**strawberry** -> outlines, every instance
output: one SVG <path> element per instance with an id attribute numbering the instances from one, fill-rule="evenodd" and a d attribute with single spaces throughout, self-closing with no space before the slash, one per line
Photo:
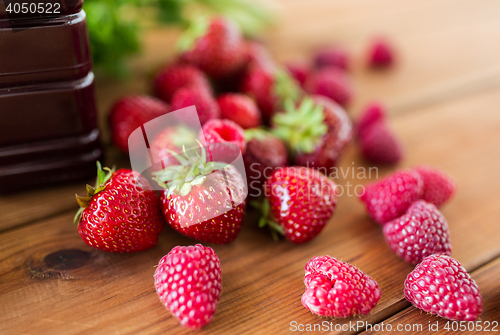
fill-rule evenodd
<path id="1" fill-rule="evenodd" d="M 220 111 L 217 103 L 213 96 L 203 88 L 194 86 L 178 89 L 172 98 L 172 107 L 173 111 L 194 105 L 196 108 L 201 126 L 211 119 L 216 119 L 220 117 Z M 182 120 L 187 124 L 196 126 L 197 120 Z"/>
<path id="2" fill-rule="evenodd" d="M 482 298 L 476 283 L 458 261 L 445 254 L 431 255 L 423 259 L 407 277 L 404 284 L 404 290 L 405 298 L 416 307 L 428 313 L 434 314 L 447 319 L 461 321 L 475 321 L 482 312 Z"/>
<path id="3" fill-rule="evenodd" d="M 154 163 L 163 162 L 163 167 L 178 163 L 176 159 L 173 158 L 172 152 L 179 154 L 183 152 L 183 147 L 190 148 L 197 147 L 196 134 L 189 128 L 182 126 L 172 126 L 161 131 L 153 140 L 150 148 Z"/>
<path id="4" fill-rule="evenodd" d="M 349 104 L 352 99 L 353 93 L 353 88 L 350 79 L 345 71 L 332 67 L 325 67 L 312 72 L 308 77 L 304 85 L 304 88 L 307 93 L 321 95 L 325 96 L 333 100 L 345 108 Z"/>
<path id="5" fill-rule="evenodd" d="M 175 230 L 189 237 L 208 243 L 223 244 L 233 241 L 239 234 L 244 213 L 247 191 L 244 179 L 234 166 L 219 162 L 207 161 L 206 149 L 202 147 L 196 155 L 184 153 L 184 157 L 180 155 L 175 156 L 182 165 L 170 166 L 156 173 L 154 178 L 164 189 L 161 194 L 161 206 L 164 217 Z"/>
<path id="6" fill-rule="evenodd" d="M 263 44 L 256 41 L 249 41 L 245 41 L 245 54 L 247 59 L 248 67 L 261 67 L 271 69 L 277 67 L 269 51 Z"/>
<path id="7" fill-rule="evenodd" d="M 374 124 L 380 122 L 384 122 L 386 118 L 386 109 L 383 105 L 379 103 L 374 102 L 366 106 L 360 117 L 358 119 L 356 123 L 356 133 L 358 137 L 362 137 L 366 130 Z"/>
<path id="8" fill-rule="evenodd" d="M 228 93 L 221 96 L 217 99 L 222 118 L 230 120 L 234 122 L 244 129 L 258 127 L 261 123 L 261 119 L 260 112 L 254 100 L 243 94 L 234 94 Z"/>
<path id="9" fill-rule="evenodd" d="M 145 123 L 162 115 L 169 113 L 171 110 L 169 106 L 164 102 L 156 98 L 145 96 L 128 96 L 122 98 L 114 104 L 109 115 L 109 121 L 111 132 L 112 141 L 117 148 L 124 152 L 129 152 L 128 140 L 131 133 Z"/>
<path id="10" fill-rule="evenodd" d="M 400 170 L 385 178 L 370 184 L 366 185 L 363 193 L 359 198 L 365 205 L 370 216 L 379 224 L 384 224 L 403 215 L 412 203 L 420 199 L 423 193 L 423 182 L 421 176 L 416 172 L 409 170 Z"/>
<path id="11" fill-rule="evenodd" d="M 309 241 L 318 235 L 333 215 L 337 201 L 337 191 L 335 183 L 316 170 L 302 167 L 285 167 L 276 169 L 266 181 L 264 187 L 264 194 L 265 198 L 261 208 L 263 215 L 259 222 L 260 227 L 268 225 L 273 233 L 277 232 L 285 236 L 287 240 L 297 244 L 301 244 Z"/>
<path id="12" fill-rule="evenodd" d="M 211 160 L 220 161 L 228 163 L 234 162 L 236 158 L 245 151 L 246 144 L 244 130 L 235 123 L 229 120 L 215 120 L 215 119 L 207 122 L 201 129 L 199 136 L 201 143 L 206 143 Z"/>
<path id="13" fill-rule="evenodd" d="M 160 300 L 180 322 L 182 326 L 192 329 L 199 329 L 211 322 L 216 311 L 222 288 L 220 261 L 212 248 L 198 244 L 193 246 L 176 246 L 160 260 L 154 274 L 155 288 Z"/>
<path id="14" fill-rule="evenodd" d="M 172 99 L 172 97 L 177 90 L 184 87 L 196 86 L 211 92 L 211 86 L 205 74 L 195 67 L 187 64 L 173 64 L 175 65 L 168 66 L 160 70 L 156 76 L 154 83 L 154 90 L 156 95 L 160 98 L 168 102 Z"/>
<path id="15" fill-rule="evenodd" d="M 320 50 L 315 54 L 314 59 L 314 64 L 316 68 L 335 67 L 345 71 L 349 69 L 349 55 L 346 50 L 340 47 L 334 46 Z"/>
<path id="16" fill-rule="evenodd" d="M 370 312 L 377 304 L 381 296 L 381 291 L 377 282 L 369 276 L 356 267 L 348 263 L 340 261 L 327 255 L 314 257 L 306 264 L 304 282 L 306 289 L 301 299 L 303 306 L 315 314 L 328 317 L 338 317 L 343 318 L 358 315 L 364 315 Z"/>
<path id="17" fill-rule="evenodd" d="M 158 211 L 158 199 L 147 180 L 138 173 L 127 169 L 121 169 L 115 172 L 105 167 L 106 174 L 97 161 L 98 173 L 97 184 L 95 188 L 87 184 L 87 197 L 82 197 L 75 195 L 80 208 L 75 217 L 75 222 L 78 222 L 78 231 L 84 242 L 93 247 L 104 251 L 121 253 L 142 251 L 151 248 L 157 244 L 159 235 L 164 227 Z"/>
<path id="18" fill-rule="evenodd" d="M 237 25 L 226 19 L 217 17 L 208 22 L 203 19 L 196 21 L 186 32 L 179 42 L 179 46 L 183 52 L 181 55 L 181 60 L 197 67 L 210 76 L 217 78 L 221 78 L 230 76 L 239 71 L 244 67 L 246 62 L 245 45 L 242 35 Z"/>
<path id="19" fill-rule="evenodd" d="M 294 63 L 288 63 L 287 62 L 286 67 L 293 78 L 299 83 L 301 87 L 303 87 L 307 78 L 308 77 L 311 70 L 309 65 L 306 63 L 302 63 L 296 62 Z"/>
<path id="20" fill-rule="evenodd" d="M 442 205 L 451 198 L 454 194 L 456 190 L 456 184 L 454 180 L 447 174 L 443 171 L 427 166 L 420 166 L 414 169 L 422 177 L 424 185 L 424 190 L 423 194 L 422 199 L 433 204 L 438 207 Z"/>
<path id="21" fill-rule="evenodd" d="M 403 149 L 397 138 L 384 122 L 379 121 L 372 125 L 367 129 L 364 132 L 360 139 L 360 145 L 363 156 L 372 162 L 386 164 L 397 164 L 403 157 Z"/>
<path id="22" fill-rule="evenodd" d="M 250 129 L 245 132 L 245 137 L 247 141 L 247 145 L 243 157 L 246 171 L 248 190 L 249 188 L 249 196 L 254 198 L 259 197 L 262 193 L 262 187 L 266 179 L 278 168 L 288 166 L 287 150 L 285 145 L 282 140 L 275 136 L 270 132 L 259 129 Z"/>
<path id="23" fill-rule="evenodd" d="M 298 83 L 284 70 L 278 70 L 273 67 L 251 66 L 243 79 L 241 87 L 241 91 L 253 98 L 256 102 L 262 114 L 263 123 L 268 124 L 275 112 L 282 108 L 284 100 L 289 98 L 295 101 L 298 99 L 301 93 Z"/>
<path id="24" fill-rule="evenodd" d="M 337 104 L 327 97 L 318 96 L 314 96 L 310 98 L 304 98 L 301 103 L 297 106 L 289 100 L 285 104 L 285 112 L 276 114 L 272 120 L 273 132 L 287 144 L 295 160 L 295 164 L 310 167 L 323 169 L 327 175 L 328 170 L 336 165 L 344 149 L 350 141 L 352 137 L 352 125 L 345 111 Z"/>
<path id="25" fill-rule="evenodd" d="M 443 253 L 450 256 L 452 249 L 449 230 L 447 222 L 441 212 L 433 205 L 422 200 L 418 200 L 410 206 L 404 215 L 387 223 L 383 227 L 383 231 L 387 242 L 395 253 L 407 263 L 415 264 L 420 263 L 422 259 L 430 255 Z"/>
<path id="26" fill-rule="evenodd" d="M 373 68 L 386 68 L 391 66 L 394 62 L 394 58 L 395 58 L 393 49 L 391 45 L 386 40 L 382 38 L 377 38 L 379 39 L 374 40 L 369 47 L 368 56 L 368 65 Z"/>

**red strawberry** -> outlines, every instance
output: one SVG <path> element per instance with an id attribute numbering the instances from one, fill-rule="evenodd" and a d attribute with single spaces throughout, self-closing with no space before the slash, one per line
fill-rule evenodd
<path id="1" fill-rule="evenodd" d="M 201 143 L 206 143 L 209 150 L 208 150 L 211 160 L 219 161 L 228 163 L 232 163 L 237 157 L 245 151 L 246 144 L 244 130 L 235 123 L 229 120 L 214 120 L 209 121 L 203 126 L 199 136 Z"/>
<path id="2" fill-rule="evenodd" d="M 394 62 L 394 52 L 392 46 L 384 39 L 380 38 L 373 41 L 369 48 L 368 56 L 369 60 L 368 61 L 368 65 L 373 68 L 383 68 L 390 67 Z"/>
<path id="3" fill-rule="evenodd" d="M 225 94 L 218 97 L 219 108 L 221 112 L 221 117 L 230 120 L 234 122 L 244 129 L 258 127 L 261 123 L 261 119 L 260 112 L 254 100 L 243 94 Z"/>
<path id="4" fill-rule="evenodd" d="M 391 164 L 396 164 L 403 158 L 403 149 L 397 138 L 384 122 L 380 121 L 372 125 L 367 129 L 364 132 L 360 139 L 360 145 L 363 156 L 374 163 Z"/>
<path id="5" fill-rule="evenodd" d="M 211 322 L 216 311 L 222 288 L 220 261 L 212 248 L 198 244 L 194 246 L 176 246 L 165 256 L 159 262 L 154 274 L 155 288 L 160 300 L 180 322 L 182 326 L 192 329 L 199 329 Z"/>
<path id="6" fill-rule="evenodd" d="M 219 244 L 229 243 L 237 237 L 240 231 L 243 217 L 247 192 L 245 180 L 233 165 L 211 161 L 207 162 L 205 149 L 202 147 L 196 158 L 194 155 L 176 156 L 181 165 L 167 167 L 163 170 L 155 173 L 157 182 L 166 189 L 161 193 L 161 206 L 165 218 L 174 229 L 187 236 L 205 242 Z"/>
<path id="7" fill-rule="evenodd" d="M 170 112 L 171 110 L 167 104 L 160 100 L 152 97 L 144 96 L 129 96 L 121 99 L 115 103 L 109 115 L 109 121 L 112 139 L 115 146 L 122 151 L 128 152 L 128 139 L 131 133 L 145 123 L 155 118 Z"/>
<path id="8" fill-rule="evenodd" d="M 154 90 L 156 95 L 160 98 L 168 102 L 172 99 L 172 97 L 177 90 L 184 87 L 196 86 L 205 89 L 209 92 L 211 92 L 211 86 L 205 74 L 195 67 L 187 64 L 175 64 L 159 70 L 154 82 Z"/>
<path id="9" fill-rule="evenodd" d="M 247 62 L 249 67 L 254 67 L 256 66 L 265 68 L 272 69 L 276 67 L 275 63 L 268 49 L 261 43 L 254 41 L 245 41 L 245 51 Z"/>
<path id="10" fill-rule="evenodd" d="M 366 185 L 364 193 L 360 196 L 360 200 L 364 202 L 368 212 L 375 221 L 380 224 L 384 224 L 403 215 L 412 203 L 420 199 L 423 193 L 423 181 L 419 174 L 410 170 L 400 170 L 385 178 L 376 182 Z"/>
<path id="11" fill-rule="evenodd" d="M 344 70 L 348 70 L 349 66 L 349 55 L 345 49 L 338 47 L 330 47 L 318 51 L 314 57 L 314 64 L 317 68 L 330 67 L 335 67 Z"/>
<path id="12" fill-rule="evenodd" d="M 295 158 L 295 164 L 315 168 L 326 170 L 325 174 L 329 173 L 328 169 L 334 167 L 337 163 L 345 147 L 350 141 L 352 137 L 352 125 L 345 111 L 337 104 L 328 98 L 320 96 L 314 96 L 311 98 L 305 98 L 298 107 L 291 101 L 286 102 L 285 107 L 285 112 L 276 114 L 272 121 L 274 133 L 286 142 Z"/>
<path id="13" fill-rule="evenodd" d="M 359 118 L 356 124 L 356 132 L 358 137 L 363 136 L 367 129 L 376 123 L 385 121 L 386 117 L 386 110 L 384 106 L 379 103 L 372 103 L 365 107 L 363 112 Z"/>
<path id="14" fill-rule="evenodd" d="M 419 173 L 423 180 L 424 186 L 424 191 L 422 199 L 435 205 L 439 207 L 451 198 L 454 194 L 456 190 L 456 184 L 454 180 L 447 174 L 443 171 L 431 167 L 425 166 L 420 166 L 414 170 Z"/>
<path id="15" fill-rule="evenodd" d="M 163 162 L 163 167 L 174 164 L 178 164 L 178 161 L 173 157 L 172 152 L 179 154 L 183 153 L 183 147 L 187 147 L 187 150 L 198 146 L 197 141 L 196 143 L 197 135 L 190 129 L 183 126 L 172 126 L 161 131 L 154 139 L 151 144 L 151 152 L 154 162 Z"/>
<path id="16" fill-rule="evenodd" d="M 172 98 L 172 108 L 174 111 L 185 107 L 193 106 L 193 104 L 196 108 L 200 123 L 202 125 L 211 119 L 216 119 L 220 117 L 220 111 L 217 103 L 211 94 L 201 87 L 192 86 L 178 89 Z M 182 120 L 186 123 L 192 125 L 192 124 L 196 125 L 196 120 Z"/>
<path id="17" fill-rule="evenodd" d="M 482 312 L 482 298 L 476 283 L 458 261 L 447 255 L 442 254 L 428 256 L 419 264 L 415 268 L 407 277 L 405 281 L 404 288 L 405 298 L 416 307 L 428 313 L 435 314 L 446 319 L 461 321 L 475 321 Z"/>
<path id="18" fill-rule="evenodd" d="M 263 122 L 267 124 L 276 111 L 282 108 L 284 100 L 289 98 L 295 101 L 299 98 L 300 94 L 299 84 L 285 71 L 273 68 L 258 66 L 251 66 L 243 79 L 241 90 L 244 93 L 255 99 L 262 114 Z"/>
<path id="19" fill-rule="evenodd" d="M 358 315 L 364 315 L 370 312 L 377 304 L 381 296 L 381 291 L 377 282 L 369 276 L 356 267 L 348 263 L 340 261 L 327 255 L 323 256 L 314 257 L 306 264 L 304 282 L 306 290 L 301 299 L 303 306 L 315 314 L 328 317 L 338 317 L 343 318 Z"/>
<path id="20" fill-rule="evenodd" d="M 247 141 L 247 145 L 243 157 L 246 171 L 247 181 L 249 192 L 249 196 L 255 198 L 261 196 L 262 192 L 262 187 L 266 179 L 278 168 L 288 166 L 287 150 L 285 144 L 279 138 L 264 130 L 258 129 L 250 129 L 245 132 L 245 137 Z"/>
<path id="21" fill-rule="evenodd" d="M 184 52 L 181 56 L 182 60 L 194 65 L 210 76 L 217 78 L 230 76 L 239 71 L 244 67 L 246 61 L 245 46 L 244 41 L 238 26 L 227 20 L 222 18 L 215 18 L 208 22 L 202 19 L 194 23 L 181 39 L 179 45 Z"/>
<path id="22" fill-rule="evenodd" d="M 294 79 L 303 87 L 308 76 L 310 72 L 310 67 L 308 64 L 304 63 L 294 62 L 296 63 L 288 63 L 286 66 L 289 72 Z"/>
<path id="23" fill-rule="evenodd" d="M 262 208 L 263 216 L 258 224 L 262 227 L 266 225 L 284 235 L 287 240 L 297 244 L 308 242 L 319 234 L 333 215 L 337 201 L 337 191 L 335 183 L 316 170 L 302 167 L 283 167 L 276 170 L 266 181 L 264 187 L 264 194 L 265 198 Z"/>
<path id="24" fill-rule="evenodd" d="M 344 71 L 337 68 L 327 67 L 328 68 L 323 68 L 313 72 L 311 74 L 307 79 L 304 85 L 305 91 L 310 94 L 316 94 L 325 96 L 333 100 L 345 108 L 352 99 L 353 93 L 353 88 L 349 77 Z"/>
<path id="25" fill-rule="evenodd" d="M 158 199 L 147 180 L 136 172 L 131 170 L 123 169 L 114 172 L 106 167 L 107 174 L 103 171 L 99 162 L 97 162 L 98 172 L 98 180 L 95 188 L 87 185 L 87 197 L 76 196 L 80 209 L 75 217 L 75 221 L 78 221 L 78 231 L 84 242 L 93 247 L 104 251 L 121 253 L 142 251 L 151 248 L 157 244 L 158 237 L 164 226 L 158 211 Z"/>
<path id="26" fill-rule="evenodd" d="M 404 215 L 387 223 L 383 227 L 383 231 L 387 242 L 395 253 L 406 262 L 413 264 L 421 263 L 422 259 L 430 255 L 443 253 L 450 256 L 452 249 L 449 230 L 447 222 L 441 212 L 432 204 L 419 200 L 410 206 Z"/>

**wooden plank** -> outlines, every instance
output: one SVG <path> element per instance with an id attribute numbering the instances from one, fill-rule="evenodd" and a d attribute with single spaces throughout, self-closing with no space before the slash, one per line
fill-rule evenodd
<path id="1" fill-rule="evenodd" d="M 17 226 L 45 218 L 55 214 L 62 213 L 69 209 L 73 209 L 77 210 L 78 206 L 74 197 L 75 192 L 83 190 L 81 186 L 72 184 L 62 187 L 55 187 L 48 189 L 39 190 L 4 196 L 0 196 L 0 232 Z"/>
<path id="2" fill-rule="evenodd" d="M 115 255 L 93 250 L 82 242 L 71 222 L 72 214 L 65 215 L 0 234 L 0 333 L 58 333 L 109 334 L 155 333 L 187 334 L 157 301 L 152 278 L 156 262 L 174 246 L 192 244 L 192 240 L 179 235 L 169 228 L 162 234 L 158 246 L 151 250 L 131 255 Z M 382 288 L 382 300 L 371 313 L 365 317 L 331 321 L 334 325 L 364 320 L 374 325 L 408 306 L 403 297 L 403 281 L 413 267 L 399 260 L 385 243 L 380 227 L 369 220 L 360 202 L 354 197 L 342 196 L 333 219 L 318 238 L 308 244 L 296 246 L 286 242 L 273 243 L 267 233 L 256 228 L 254 215 L 249 216 L 238 240 L 230 245 L 214 247 L 221 260 L 223 271 L 223 293 L 214 322 L 199 333 L 224 334 L 286 333 L 290 331 L 290 322 L 295 321 L 301 324 L 319 324 L 324 321 L 303 308 L 300 302 L 303 286 L 304 265 L 313 256 L 328 254 L 354 264 L 377 280 Z M 442 209 L 450 224 L 454 255 L 470 271 L 500 255 L 499 232 L 494 221 L 500 211 L 494 200 L 500 185 L 497 171 L 500 143 L 500 115 L 494 107 L 500 105 L 500 88 L 393 118 L 390 122 L 407 146 L 408 154 L 403 166 L 424 162 L 446 169 L 457 179 L 459 191 L 456 197 Z M 366 166 L 352 147 L 341 167 Z M 66 269 L 46 255 L 58 252 L 69 259 L 71 266 Z M 363 184 L 367 182 L 349 176 L 338 183 Z M 382 169 L 380 175 L 388 173 L 389 169 Z M 78 249 L 72 254 L 63 250 Z"/>
<path id="3" fill-rule="evenodd" d="M 95 178 L 87 181 L 83 181 L 79 183 L 72 183 L 62 186 L 56 186 L 44 189 L 40 189 L 13 194 L 0 196 L 0 232 L 26 224 L 32 223 L 55 215 L 71 211 L 76 213 L 78 206 L 75 199 L 75 193 L 81 194 L 85 194 L 85 184 L 88 183 L 94 186 Z M 113 150 L 108 150 L 107 157 L 108 166 L 116 165 L 121 167 L 130 166 L 128 159 L 125 155 L 117 152 L 114 148 Z"/>
<path id="4" fill-rule="evenodd" d="M 484 334 L 486 326 L 490 332 L 497 332 L 500 328 L 500 287 L 498 284 L 498 279 L 500 275 L 500 259 L 498 259 L 482 267 L 471 274 L 472 278 L 476 281 L 480 289 L 483 299 L 483 312 L 475 323 L 465 323 L 454 322 L 424 312 L 412 306 L 384 321 L 384 326 L 380 325 L 373 325 L 368 331 L 361 333 L 364 335 L 379 333 L 375 330 L 391 328 L 395 329 L 407 327 L 406 334 L 417 334 L 431 331 L 436 334 L 464 333 L 471 334 Z"/>

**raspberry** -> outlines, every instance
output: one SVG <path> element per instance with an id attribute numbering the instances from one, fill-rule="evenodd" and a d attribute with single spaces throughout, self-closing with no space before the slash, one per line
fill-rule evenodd
<path id="1" fill-rule="evenodd" d="M 369 56 L 369 66 L 373 68 L 383 68 L 390 67 L 394 62 L 394 52 L 391 45 L 384 39 L 380 38 L 374 41 L 373 41 L 370 47 L 369 53 L 368 58 Z"/>
<path id="2" fill-rule="evenodd" d="M 416 307 L 428 313 L 435 314 L 447 319 L 461 321 L 475 321 L 482 311 L 482 298 L 479 292 L 478 286 L 458 261 L 445 254 L 428 256 L 419 264 L 415 268 L 407 277 L 405 281 L 404 288 L 405 298 Z"/>
<path id="3" fill-rule="evenodd" d="M 345 71 L 334 67 L 326 67 L 313 72 L 309 75 L 304 85 L 306 92 L 310 94 L 316 94 L 325 96 L 333 100 L 345 108 L 353 98 L 353 89 L 351 81 Z"/>
<path id="4" fill-rule="evenodd" d="M 209 154 L 210 160 L 220 162 L 232 163 L 239 155 L 244 153 L 246 146 L 244 131 L 242 128 L 235 123 L 229 120 L 224 120 L 214 119 L 207 122 L 202 128 L 199 135 L 200 143 L 207 143 L 207 150 Z"/>
<path id="5" fill-rule="evenodd" d="M 286 64 L 286 66 L 292 77 L 297 80 L 301 86 L 303 86 L 308 76 L 310 71 L 310 66 L 306 63 L 302 63 L 296 62 L 294 63 L 290 63 Z"/>
<path id="6" fill-rule="evenodd" d="M 396 164 L 403 158 L 403 149 L 401 144 L 391 130 L 384 122 L 379 121 L 372 125 L 367 129 L 364 132 L 360 139 L 360 145 L 363 156 L 372 162 L 386 164 Z"/>
<path id="7" fill-rule="evenodd" d="M 165 256 L 159 261 L 158 266 L 154 274 L 155 288 L 161 301 L 181 323 L 185 328 L 198 329 L 211 322 L 215 313 L 222 289 L 221 276 L 221 268 L 219 259 L 212 248 L 198 244 L 194 246 L 176 246 Z"/>
<path id="8" fill-rule="evenodd" d="M 302 297 L 302 304 L 313 313 L 321 316 L 336 317 L 348 317 L 354 315 L 363 315 L 369 313 L 378 302 L 381 296 L 381 291 L 376 281 L 354 266 L 326 255 L 322 256 L 314 257 L 306 264 L 304 282 L 306 290 Z"/>
<path id="9" fill-rule="evenodd" d="M 328 67 L 335 67 L 339 68 L 343 70 L 348 70 L 349 66 L 349 55 L 346 50 L 345 50 L 340 47 L 330 47 L 322 50 L 318 51 L 314 57 L 314 64 L 317 68 Z"/>
<path id="10" fill-rule="evenodd" d="M 356 132 L 359 137 L 363 136 L 367 129 L 371 127 L 372 125 L 381 121 L 385 121 L 386 117 L 386 110 L 384 106 L 378 103 L 372 103 L 365 107 L 365 108 L 358 120 L 356 124 Z"/>
<path id="11" fill-rule="evenodd" d="M 381 180 L 365 186 L 365 192 L 360 196 L 360 200 L 365 203 L 367 210 L 370 215 L 377 223 L 382 224 L 399 217 L 404 214 L 410 205 L 414 202 L 420 199 L 423 193 L 423 181 L 419 174 L 414 171 L 408 170 L 401 170 Z"/>
<path id="12" fill-rule="evenodd" d="M 416 264 L 422 261 L 422 259 L 430 255 L 443 253 L 450 256 L 452 249 L 449 230 L 447 222 L 441 212 L 432 204 L 419 200 L 410 206 L 405 215 L 387 223 L 383 226 L 383 231 L 387 242 L 395 253 L 406 262 Z"/>
<path id="13" fill-rule="evenodd" d="M 414 169 L 419 173 L 423 180 L 424 186 L 424 191 L 422 199 L 435 205 L 439 207 L 447 201 L 452 197 L 456 190 L 456 184 L 454 180 L 448 175 L 443 171 L 433 168 L 426 166 L 420 166 Z"/>

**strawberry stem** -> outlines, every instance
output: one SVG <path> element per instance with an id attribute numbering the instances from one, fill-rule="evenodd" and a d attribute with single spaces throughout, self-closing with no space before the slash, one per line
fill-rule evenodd
<path id="1" fill-rule="evenodd" d="M 202 184 L 208 175 L 217 170 L 223 169 L 229 166 L 229 164 L 218 162 L 207 162 L 206 150 L 201 143 L 198 141 L 200 152 L 196 152 L 196 156 L 188 153 L 183 145 L 183 153 L 179 154 L 172 151 L 168 151 L 181 164 L 169 166 L 159 171 L 153 173 L 154 177 L 153 178 L 160 186 L 168 190 L 167 197 L 168 197 L 175 192 L 183 196 L 188 194 L 193 186 Z"/>
<path id="2" fill-rule="evenodd" d="M 274 93 L 284 101 L 290 99 L 295 102 L 300 98 L 301 93 L 301 89 L 296 80 L 291 77 L 287 70 L 282 69 L 278 69 L 275 75 Z"/>
<path id="3" fill-rule="evenodd" d="M 205 34 L 208 28 L 209 23 L 206 17 L 201 16 L 191 22 L 188 27 L 179 39 L 177 45 L 177 49 L 181 52 L 186 51 L 192 48 L 195 43 L 197 39 Z"/>
<path id="4" fill-rule="evenodd" d="M 103 168 L 100 162 L 98 161 L 96 162 L 97 170 L 97 176 L 95 188 L 87 184 L 86 187 L 87 196 L 83 197 L 75 193 L 76 200 L 80 208 L 77 212 L 73 220 L 75 224 L 78 222 L 81 215 L 84 209 L 87 208 L 93 196 L 98 193 L 105 189 L 107 183 L 110 179 L 115 171 L 115 166 L 111 169 L 106 167 Z"/>
<path id="5" fill-rule="evenodd" d="M 259 220 L 258 225 L 261 229 L 267 226 L 270 230 L 273 240 L 278 241 L 280 236 L 285 234 L 284 228 L 273 220 L 271 211 L 270 210 L 270 203 L 268 199 L 265 199 L 261 202 L 257 201 L 253 201 L 249 204 L 254 207 L 258 209 L 262 214 Z"/>
<path id="6" fill-rule="evenodd" d="M 322 137 L 327 133 L 328 128 L 324 121 L 325 117 L 323 111 L 323 107 L 314 103 L 312 99 L 308 97 L 303 99 L 298 108 L 294 101 L 290 99 L 286 100 L 284 104 L 285 109 L 285 113 L 277 113 L 273 118 L 273 125 L 274 123 L 273 133 L 287 143 L 293 153 L 310 153 L 314 151 L 317 146 L 321 143 Z"/>

